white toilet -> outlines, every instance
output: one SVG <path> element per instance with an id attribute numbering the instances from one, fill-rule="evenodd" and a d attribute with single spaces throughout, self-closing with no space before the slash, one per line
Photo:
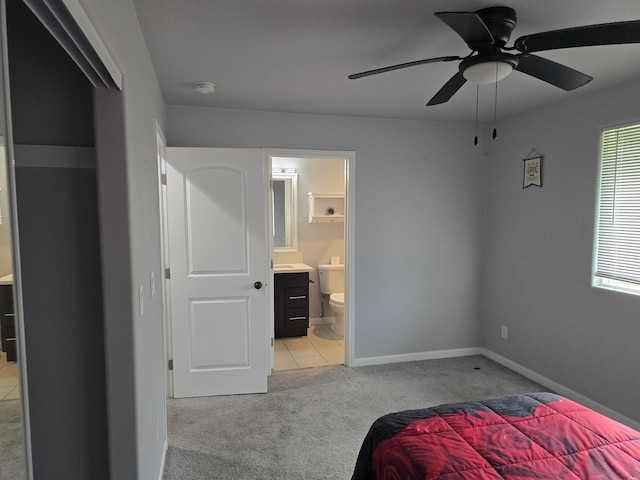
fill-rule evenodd
<path id="1" fill-rule="evenodd" d="M 332 326 L 335 333 L 340 336 L 344 336 L 344 264 L 320 264 L 318 268 L 320 287 L 321 294 L 329 295 L 329 304 L 334 312 L 336 319 L 335 324 Z"/>

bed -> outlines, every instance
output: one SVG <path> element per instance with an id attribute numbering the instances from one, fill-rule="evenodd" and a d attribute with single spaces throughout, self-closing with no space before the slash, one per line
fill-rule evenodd
<path id="1" fill-rule="evenodd" d="M 549 393 L 533 393 L 479 401 L 443 405 L 426 409 L 410 410 L 385 415 L 374 422 L 364 440 L 358 456 L 352 480 L 433 479 L 445 480 L 526 479 L 588 479 L 593 480 L 640 479 L 640 433 L 561 396 Z"/>

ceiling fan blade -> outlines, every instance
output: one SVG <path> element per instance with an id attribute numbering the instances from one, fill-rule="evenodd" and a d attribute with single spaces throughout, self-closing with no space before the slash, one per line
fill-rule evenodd
<path id="1" fill-rule="evenodd" d="M 528 35 L 518 38 L 513 45 L 520 52 L 527 53 L 557 49 L 589 46 L 640 43 L 640 20 L 632 21 L 608 23 L 563 29 Z"/>
<path id="2" fill-rule="evenodd" d="M 463 58 L 456 56 L 446 56 L 444 57 L 439 57 L 415 61 L 399 64 L 354 74 L 348 76 L 349 79 L 358 79 L 364 77 L 378 74 L 401 69 L 431 63 L 442 62 L 446 62 L 460 60 Z"/>
<path id="3" fill-rule="evenodd" d="M 538 56 L 530 54 L 517 54 L 518 64 L 515 69 L 521 72 L 529 75 L 551 84 L 567 91 L 573 90 L 582 86 L 591 81 L 593 77 L 580 72 L 566 66 Z"/>
<path id="4" fill-rule="evenodd" d="M 436 12 L 435 15 L 463 38 L 463 39 L 472 50 L 477 50 L 479 47 L 494 43 L 494 38 L 486 25 L 477 13 L 473 12 Z"/>
<path id="5" fill-rule="evenodd" d="M 441 104 L 447 102 L 467 81 L 460 70 L 445 84 L 427 104 L 427 106 L 431 106 Z"/>

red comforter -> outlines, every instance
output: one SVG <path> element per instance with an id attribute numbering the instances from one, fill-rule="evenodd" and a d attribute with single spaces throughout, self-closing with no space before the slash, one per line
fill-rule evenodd
<path id="1" fill-rule="evenodd" d="M 430 479 L 449 480 L 521 479 L 586 480 L 640 479 L 640 433 L 559 395 L 547 393 L 535 393 L 480 401 L 445 405 L 425 409 L 404 411 L 383 416 L 373 424 L 362 445 L 352 480 Z"/>

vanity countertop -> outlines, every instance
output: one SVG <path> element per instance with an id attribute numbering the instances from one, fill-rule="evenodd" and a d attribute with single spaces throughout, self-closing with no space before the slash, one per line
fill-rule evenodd
<path id="1" fill-rule="evenodd" d="M 310 266 L 303 263 L 286 263 L 284 264 L 274 264 L 273 269 L 274 274 L 283 273 L 295 273 L 310 272 L 314 271 L 314 268 Z"/>

